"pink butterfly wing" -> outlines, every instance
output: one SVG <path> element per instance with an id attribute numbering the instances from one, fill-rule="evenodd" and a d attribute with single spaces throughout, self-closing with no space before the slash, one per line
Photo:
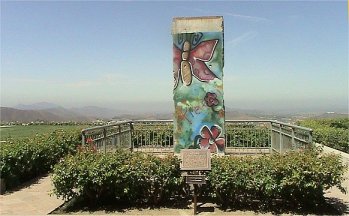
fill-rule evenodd
<path id="1" fill-rule="evenodd" d="M 181 50 L 173 44 L 173 68 L 174 84 L 174 88 L 176 88 L 178 84 L 180 68 L 181 56 Z"/>
<path id="2" fill-rule="evenodd" d="M 212 80 L 217 77 L 216 76 L 207 66 L 205 63 L 211 60 L 213 56 L 215 48 L 218 42 L 218 40 L 207 40 L 209 41 L 204 41 L 202 42 L 193 49 L 190 53 L 189 60 L 192 66 L 192 69 L 193 75 L 201 81 L 207 81 Z"/>

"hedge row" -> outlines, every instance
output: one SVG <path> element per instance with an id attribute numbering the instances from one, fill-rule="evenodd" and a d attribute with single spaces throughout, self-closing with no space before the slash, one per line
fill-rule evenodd
<path id="1" fill-rule="evenodd" d="M 18 185 L 39 175 L 45 173 L 51 169 L 53 165 L 57 163 L 62 158 L 69 153 L 75 152 L 77 145 L 81 143 L 81 140 L 79 131 L 69 131 L 57 130 L 49 134 L 37 135 L 35 137 L 15 140 L 9 138 L 6 143 L 1 143 L 0 160 L 0 164 L 1 178 L 5 179 L 6 184 L 6 188 L 11 188 Z"/>
<path id="2" fill-rule="evenodd" d="M 114 153 L 99 154 L 92 151 L 84 151 L 80 152 L 75 155 L 70 155 L 54 167 L 52 181 L 53 179 L 54 192 L 57 196 L 68 200 L 74 197 L 83 197 L 94 202 L 100 199 L 106 198 L 112 198 L 130 203 L 157 203 L 175 196 L 178 191 L 183 184 L 179 167 L 179 159 L 174 156 L 169 156 L 165 158 L 161 158 L 146 154 L 140 153 L 132 153 L 122 150 L 118 150 Z"/>
<path id="3" fill-rule="evenodd" d="M 208 173 L 208 183 L 201 190 L 201 195 L 206 195 L 220 204 L 226 204 L 257 199 L 266 202 L 276 199 L 293 200 L 301 203 L 307 200 L 318 201 L 323 199 L 323 191 L 332 186 L 336 186 L 342 189 L 341 182 L 343 178 L 343 174 L 347 168 L 343 165 L 338 157 L 333 155 L 325 155 L 319 156 L 317 152 L 311 150 L 303 152 L 291 152 L 286 154 L 252 157 L 212 157 L 212 171 Z M 67 200 L 74 198 L 81 198 L 94 202 L 106 199 L 130 203 L 143 203 L 152 204 L 170 200 L 170 198 L 186 195 L 187 187 L 181 175 L 179 167 L 179 160 L 174 155 L 161 158 L 141 153 L 132 153 L 119 150 L 115 153 L 97 154 L 90 151 L 81 152 L 73 156 L 69 156 L 55 166 L 52 178 L 54 187 L 54 194 Z"/>
<path id="4" fill-rule="evenodd" d="M 344 152 L 349 153 L 349 118 L 344 119 L 310 119 L 298 122 L 299 124 L 305 127 L 313 128 L 313 139 L 315 142 L 323 144 L 327 146 Z"/>
<path id="5" fill-rule="evenodd" d="M 339 156 L 333 155 L 329 155 L 319 156 L 318 152 L 313 150 L 309 150 L 302 152 L 290 152 L 286 154 L 275 154 L 270 156 L 252 157 L 227 157 L 215 158 L 212 162 L 212 172 L 209 173 L 209 187 L 217 201 L 222 204 L 242 202 L 249 202 L 253 200 L 258 200 L 268 203 L 276 199 L 288 200 L 297 204 L 309 204 L 309 202 L 317 202 L 322 200 L 324 191 L 332 186 L 336 186 L 344 192 L 345 191 L 341 184 L 344 179 L 343 175 L 347 168 L 341 162 Z"/>

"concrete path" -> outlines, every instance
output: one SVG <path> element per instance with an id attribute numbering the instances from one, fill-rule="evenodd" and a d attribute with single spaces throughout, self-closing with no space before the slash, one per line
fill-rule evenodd
<path id="1" fill-rule="evenodd" d="M 50 196 L 49 194 L 53 188 L 51 181 L 49 176 L 45 176 L 38 179 L 32 184 L 17 191 L 10 192 L 0 195 L 0 215 L 46 215 L 48 214 L 64 203 L 64 201 L 56 198 L 55 196 Z"/>
<path id="2" fill-rule="evenodd" d="M 347 190 L 347 194 L 343 194 L 338 188 L 334 187 L 331 188 L 326 191 L 325 192 L 325 197 L 338 199 L 339 200 L 346 206 L 345 214 L 349 215 L 349 170 L 347 170 L 347 171 L 345 174 L 345 180 L 342 184 Z M 343 163 L 349 165 L 349 154 L 345 153 L 329 147 L 319 144 L 316 143 L 316 146 L 320 146 L 323 148 L 323 152 L 326 153 L 330 153 L 337 154 L 341 155 L 341 156 Z"/>

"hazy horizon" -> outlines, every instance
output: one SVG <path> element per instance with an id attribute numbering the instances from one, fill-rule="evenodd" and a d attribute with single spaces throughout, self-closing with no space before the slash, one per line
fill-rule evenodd
<path id="1" fill-rule="evenodd" d="M 291 104 L 280 104 L 277 106 L 270 107 L 265 100 L 265 103 L 261 103 L 252 105 L 247 102 L 246 103 L 242 102 L 234 105 L 233 103 L 225 103 L 226 111 L 232 111 L 255 112 L 262 112 L 268 114 L 285 114 L 308 113 L 319 113 L 332 112 L 345 114 L 349 113 L 348 107 L 344 103 L 341 107 L 339 106 L 335 107 L 325 101 L 323 103 L 319 102 L 313 103 L 304 103 L 304 101 L 298 101 L 298 104 L 293 103 Z M 42 103 L 48 103 L 53 105 L 61 106 L 68 109 L 88 107 L 95 107 L 111 109 L 116 111 L 120 114 L 133 114 L 156 113 L 172 113 L 174 110 L 174 106 L 173 101 L 142 102 L 118 102 L 114 104 L 61 104 L 53 102 L 42 101 L 37 103 L 19 104 L 14 105 L 10 106 L 6 106 L 2 105 L 2 107 L 8 107 L 17 108 L 17 106 L 25 105 L 24 106 L 39 104 Z"/>
<path id="2" fill-rule="evenodd" d="M 240 2 L 236 1 L 212 2 L 134 2 L 122 1 L 100 2 L 39 2 L 1 1 L 1 106 L 13 107 L 19 104 L 30 104 L 44 101 L 68 107 L 96 106 L 125 109 L 136 112 L 162 112 L 173 109 L 172 45 L 171 26 L 173 17 L 220 15 L 224 17 L 225 66 L 223 70 L 224 94 L 225 106 L 229 108 L 268 111 L 317 112 L 321 111 L 348 112 L 348 25 L 347 2 Z"/>

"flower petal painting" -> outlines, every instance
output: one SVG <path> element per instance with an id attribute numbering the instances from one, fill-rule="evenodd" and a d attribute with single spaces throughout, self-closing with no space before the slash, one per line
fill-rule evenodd
<path id="1" fill-rule="evenodd" d="M 210 149 L 211 152 L 216 152 L 218 147 L 219 152 L 224 150 L 225 139 L 221 136 L 222 134 L 222 130 L 219 126 L 215 125 L 213 125 L 210 130 L 207 126 L 203 126 L 201 130 L 200 135 L 197 136 L 195 140 L 200 147 L 200 149 Z"/>

